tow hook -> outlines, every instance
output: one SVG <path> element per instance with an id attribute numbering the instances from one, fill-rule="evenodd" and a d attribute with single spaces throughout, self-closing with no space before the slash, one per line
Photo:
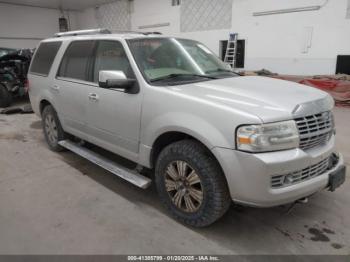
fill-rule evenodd
<path id="1" fill-rule="evenodd" d="M 302 198 L 296 201 L 296 203 L 303 204 L 309 203 L 308 202 L 308 197 L 303 197 L 305 198 Z"/>
<path id="2" fill-rule="evenodd" d="M 308 203 L 308 197 L 305 197 L 297 200 L 293 203 L 292 203 L 286 212 L 286 214 L 288 214 L 293 210 L 297 203 L 298 204 L 304 204 Z"/>

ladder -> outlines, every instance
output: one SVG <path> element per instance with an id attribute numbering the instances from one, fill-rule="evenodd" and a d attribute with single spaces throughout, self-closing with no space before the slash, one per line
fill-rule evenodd
<path id="1" fill-rule="evenodd" d="M 225 63 L 231 66 L 231 68 L 235 68 L 236 61 L 237 47 L 237 42 L 238 34 L 236 33 L 230 33 L 229 39 L 228 41 L 225 55 L 224 60 Z"/>

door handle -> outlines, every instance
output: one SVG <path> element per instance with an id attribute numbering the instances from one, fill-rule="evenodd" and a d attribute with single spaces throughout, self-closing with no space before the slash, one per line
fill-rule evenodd
<path id="1" fill-rule="evenodd" d="M 58 85 L 54 85 L 50 87 L 54 90 L 54 91 L 59 92 L 60 87 Z"/>
<path id="2" fill-rule="evenodd" d="M 100 100 L 99 99 L 98 95 L 94 93 L 90 93 L 88 96 L 89 100 L 96 101 Z"/>

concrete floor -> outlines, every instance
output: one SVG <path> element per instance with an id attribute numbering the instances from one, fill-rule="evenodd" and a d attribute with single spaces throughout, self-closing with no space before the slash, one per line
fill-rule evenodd
<path id="1" fill-rule="evenodd" d="M 265 209 L 259 209 L 235 206 L 217 223 L 206 229 L 195 229 L 184 226 L 169 217 L 159 202 L 154 187 L 147 190 L 139 189 L 70 152 L 58 153 L 51 152 L 47 147 L 42 134 L 40 120 L 33 114 L 19 115 L 0 115 L 0 254 L 204 254 L 349 254 L 350 248 L 350 179 L 334 193 L 324 191 L 312 197 L 307 205 L 299 205 L 286 215 L 287 206 Z M 350 119 L 350 110 L 337 108 L 335 112 L 338 136 L 338 147 L 344 155 L 349 169 L 350 161 L 350 141 L 349 137 Z"/>

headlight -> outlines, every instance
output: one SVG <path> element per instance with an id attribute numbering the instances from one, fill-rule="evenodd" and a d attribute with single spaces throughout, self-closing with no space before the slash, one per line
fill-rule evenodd
<path id="1" fill-rule="evenodd" d="M 299 146 L 299 134 L 296 125 L 295 121 L 291 120 L 292 121 L 287 121 L 267 124 L 257 125 L 250 125 L 242 126 L 237 129 L 237 149 L 244 151 L 255 152 L 262 152 L 282 150 L 288 149 L 295 148 Z"/>

